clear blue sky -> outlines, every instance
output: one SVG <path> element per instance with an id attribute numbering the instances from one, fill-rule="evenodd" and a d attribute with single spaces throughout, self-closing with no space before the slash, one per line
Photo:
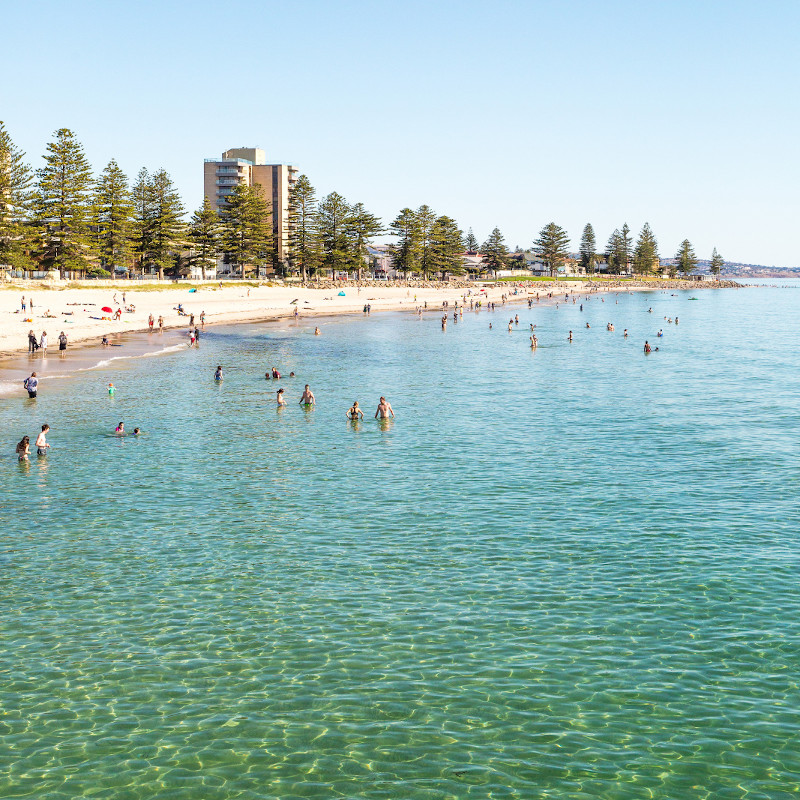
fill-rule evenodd
<path id="1" fill-rule="evenodd" d="M 798 212 L 798 98 L 800 6 L 797 0 L 620 2 L 553 0 L 546 2 L 357 2 L 229 0 L 225 3 L 30 1 L 1 6 L 0 115 L 14 140 L 36 167 L 55 128 L 73 128 L 97 170 L 114 156 L 131 177 L 142 166 L 169 171 L 190 210 L 202 203 L 202 160 L 233 146 L 262 146 L 271 161 L 290 160 L 307 173 L 321 195 L 334 189 L 390 221 L 401 207 L 427 203 L 484 239 L 496 224 L 510 245 L 528 246 L 542 225 L 552 220 L 567 228 L 575 248 L 585 222 L 592 221 L 600 244 L 625 220 L 635 232 L 648 220 L 659 239 L 662 256 L 673 255 L 681 239 L 690 238 L 702 258 L 716 245 L 727 259 L 784 266 L 800 265 L 794 243 Z"/>

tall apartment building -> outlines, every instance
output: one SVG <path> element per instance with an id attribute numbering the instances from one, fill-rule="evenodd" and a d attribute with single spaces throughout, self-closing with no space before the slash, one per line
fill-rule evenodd
<path id="1" fill-rule="evenodd" d="M 296 178 L 297 168 L 287 164 L 267 164 L 264 150 L 257 148 L 235 148 L 224 151 L 220 159 L 204 159 L 204 193 L 212 208 L 218 210 L 223 209 L 234 186 L 241 184 L 258 187 L 270 210 L 273 228 L 273 234 L 279 259 L 284 263 L 287 259 L 288 239 L 289 191 Z"/>

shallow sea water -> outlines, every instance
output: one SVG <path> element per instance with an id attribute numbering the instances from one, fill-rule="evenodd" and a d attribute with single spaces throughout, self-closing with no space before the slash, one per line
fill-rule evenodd
<path id="1" fill-rule="evenodd" d="M 228 798 L 559 798 L 738 798 L 778 800 L 800 795 L 800 622 L 798 514 L 800 383 L 795 289 L 756 289 L 636 294 L 555 307 L 507 306 L 494 312 L 469 313 L 442 333 L 437 316 L 389 314 L 207 329 L 199 349 L 117 362 L 42 386 L 38 400 L 0 397 L 0 426 L 6 454 L 0 458 L 0 797 L 47 799 Z M 15 442 L 47 421 L 53 453 L 20 466 L 13 454 Z M 389 397 L 398 419 L 385 425 L 371 419 L 380 393 Z M 308 412 L 297 405 L 303 383 L 310 383 L 319 405 Z M 146 432 L 139 440 L 111 434 L 119 419 Z M 368 419 L 354 426 L 344 416 L 356 398 Z M 298 377 L 266 382 L 262 374 L 272 364 Z M 275 410 L 277 384 L 287 388 L 288 409 Z M 536 322 L 540 348 L 530 352 L 528 323 Z M 216 364 L 226 367 L 221 386 L 211 380 Z M 508 334 L 506 322 L 516 312 L 521 324 Z M 644 357 L 644 338 L 661 350 Z"/>

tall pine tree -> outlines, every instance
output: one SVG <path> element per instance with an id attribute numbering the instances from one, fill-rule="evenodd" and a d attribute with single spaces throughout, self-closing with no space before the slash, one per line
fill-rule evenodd
<path id="1" fill-rule="evenodd" d="M 185 231 L 185 225 L 183 219 L 184 209 L 179 195 L 166 171 L 161 169 L 151 177 L 150 183 L 152 206 L 151 228 L 152 238 L 152 262 L 154 267 L 158 269 L 160 279 L 164 278 L 164 270 L 173 266 L 175 262 L 175 256 L 181 248 Z"/>
<path id="2" fill-rule="evenodd" d="M 153 240 L 153 226 L 154 204 L 151 179 L 147 169 L 141 168 L 131 191 L 133 214 L 131 230 L 133 255 L 140 274 L 144 274 L 146 268 L 150 266 L 152 258 Z"/>
<path id="3" fill-rule="evenodd" d="M 335 272 L 345 270 L 353 261 L 349 227 L 351 210 L 344 197 L 333 191 L 319 203 L 317 214 L 317 225 L 319 241 L 321 246 L 324 267 Z"/>
<path id="4" fill-rule="evenodd" d="M 422 205 L 415 211 L 419 246 L 419 264 L 424 277 L 428 277 L 433 268 L 432 261 L 432 236 L 433 230 L 436 220 L 436 215 L 432 209 L 427 205 Z"/>
<path id="5" fill-rule="evenodd" d="M 718 277 L 724 265 L 724 259 L 718 252 L 716 248 L 714 248 L 712 254 L 710 265 L 710 273 Z"/>
<path id="6" fill-rule="evenodd" d="M 362 203 L 356 203 L 350 209 L 347 222 L 348 231 L 351 242 L 351 255 L 353 266 L 357 271 L 360 280 L 362 271 L 367 262 L 368 252 L 367 247 L 373 238 L 385 232 L 381 220 L 367 211 Z"/>
<path id="7" fill-rule="evenodd" d="M 681 244 L 675 257 L 677 270 L 685 276 L 690 275 L 696 269 L 697 263 L 697 259 L 693 247 L 687 238 Z"/>
<path id="8" fill-rule="evenodd" d="M 504 242 L 504 238 L 499 228 L 495 227 L 481 248 L 483 268 L 487 270 L 496 271 L 508 268 L 509 262 L 508 249 Z"/>
<path id="9" fill-rule="evenodd" d="M 606 248 L 605 255 L 608 271 L 613 274 L 620 274 L 625 266 L 625 250 L 623 238 L 619 229 L 615 229 L 609 238 Z"/>
<path id="10" fill-rule="evenodd" d="M 29 269 L 33 267 L 33 263 L 28 254 L 30 247 L 30 230 L 27 224 L 29 220 L 31 195 L 30 189 L 33 178 L 31 169 L 24 161 L 25 153 L 16 148 L 2 121 L 0 121 L 0 266 L 6 266 L 16 269 Z"/>
<path id="11" fill-rule="evenodd" d="M 551 276 L 556 276 L 559 268 L 564 264 L 568 256 L 569 237 L 565 230 L 552 221 L 541 229 L 539 236 L 533 243 L 535 252 L 542 260 L 550 272 Z"/>
<path id="12" fill-rule="evenodd" d="M 101 268 L 110 272 L 113 278 L 118 268 L 125 268 L 130 261 L 133 217 L 133 206 L 127 177 L 113 158 L 102 172 L 95 185 L 92 203 L 92 237 Z"/>
<path id="13" fill-rule="evenodd" d="M 597 260 L 597 247 L 595 233 L 591 224 L 587 223 L 583 231 L 580 244 L 580 260 L 581 266 L 588 275 L 594 273 Z"/>
<path id="14" fill-rule="evenodd" d="M 390 226 L 391 231 L 396 238 L 390 249 L 393 265 L 396 270 L 406 273 L 415 273 L 420 271 L 420 239 L 416 212 L 407 207 L 402 209 Z"/>
<path id="15" fill-rule="evenodd" d="M 321 254 L 317 232 L 317 210 L 316 193 L 307 176 L 303 174 L 297 180 L 290 191 L 289 208 L 289 268 L 293 271 L 300 271 L 302 280 L 315 271 L 321 262 Z"/>
<path id="16" fill-rule="evenodd" d="M 447 273 L 455 275 L 463 274 L 464 270 L 463 258 L 464 248 L 463 235 L 455 220 L 447 216 L 438 216 L 433 226 L 431 236 L 431 244 L 430 263 L 432 271 L 436 273 Z"/>
<path id="17" fill-rule="evenodd" d="M 646 221 L 641 230 L 634 250 L 633 259 L 633 264 L 634 272 L 640 275 L 645 275 L 649 273 L 658 271 L 659 263 L 658 247 L 656 238 L 647 222 Z"/>
<path id="18" fill-rule="evenodd" d="M 91 169 L 82 146 L 71 130 L 63 128 L 55 131 L 55 140 L 48 143 L 44 166 L 37 171 L 37 184 L 35 198 L 36 220 L 41 232 L 41 260 L 47 267 L 60 270 L 83 270 L 89 266 L 90 248 L 89 236 L 90 196 L 92 185 Z"/>
<path id="19" fill-rule="evenodd" d="M 232 191 L 227 197 L 227 204 L 221 211 L 221 246 L 226 262 L 238 266 L 244 279 L 252 268 L 259 269 L 272 262 L 273 234 L 269 208 L 258 186 L 250 186 L 241 184 L 234 187 Z"/>
<path id="20" fill-rule="evenodd" d="M 188 238 L 191 248 L 188 261 L 190 266 L 197 265 L 201 268 L 202 279 L 206 280 L 206 270 L 215 266 L 219 252 L 220 236 L 220 218 L 206 197 L 201 207 L 194 212 L 189 223 Z"/>

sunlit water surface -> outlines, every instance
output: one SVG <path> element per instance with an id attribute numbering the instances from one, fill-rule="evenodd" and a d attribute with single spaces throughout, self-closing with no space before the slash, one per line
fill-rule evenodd
<path id="1" fill-rule="evenodd" d="M 232 798 L 614 798 L 790 798 L 800 788 L 800 637 L 798 469 L 800 362 L 796 287 L 643 294 L 549 307 L 514 306 L 465 316 L 442 333 L 438 317 L 389 314 L 207 329 L 200 348 L 120 361 L 43 384 L 37 401 L 18 393 L 0 398 L 2 542 L 0 546 L 0 798 Z M 13 453 L 14 443 L 49 422 L 53 453 L 20 466 Z M 273 382 L 262 377 L 272 364 L 284 371 L 289 408 L 276 411 Z M 380 394 L 390 399 L 398 418 L 385 426 L 371 419 Z M 305 382 L 315 391 L 319 406 L 307 412 L 296 403 Z M 119 420 L 146 433 L 139 439 L 112 435 Z M 355 398 L 368 414 L 354 426 L 344 413 Z M 540 348 L 529 350 L 529 323 L 536 322 Z M 221 386 L 211 379 L 217 363 L 226 369 Z M 517 311 L 521 323 L 509 334 L 506 322 Z M 660 352 L 642 354 L 645 338 Z"/>

